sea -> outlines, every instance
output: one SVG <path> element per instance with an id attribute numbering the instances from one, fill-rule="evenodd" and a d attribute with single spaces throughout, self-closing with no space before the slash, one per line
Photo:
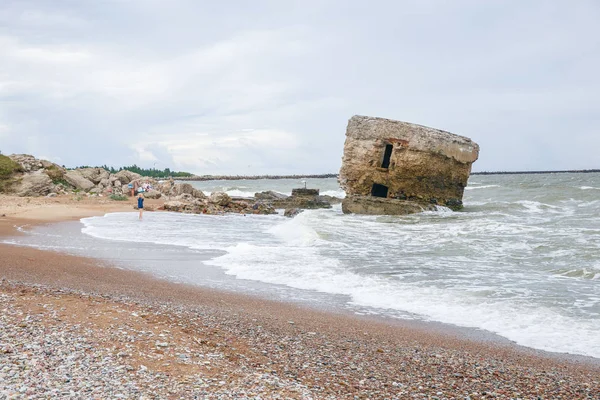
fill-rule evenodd
<path id="1" fill-rule="evenodd" d="M 266 298 L 376 317 L 434 322 L 491 333 L 523 346 L 547 351 L 600 358 L 600 173 L 475 175 L 470 178 L 464 197 L 464 210 L 457 212 L 444 208 L 407 216 L 376 216 L 344 215 L 339 204 L 330 209 L 308 210 L 291 219 L 279 215 L 197 215 L 147 212 L 139 222 L 136 213 L 115 213 L 26 230 L 27 235 L 4 240 L 10 243 L 97 257 L 119 267 L 144 271 L 165 279 L 201 286 L 256 295 Z M 191 181 L 195 187 L 207 193 L 223 190 L 233 196 L 252 196 L 256 192 L 271 190 L 286 194 L 297 187 L 319 188 L 322 194 L 345 197 L 336 179 L 281 180 Z"/>

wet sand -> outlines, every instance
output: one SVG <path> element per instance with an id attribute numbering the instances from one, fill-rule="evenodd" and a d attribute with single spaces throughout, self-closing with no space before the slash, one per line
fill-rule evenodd
<path id="1" fill-rule="evenodd" d="M 596 361 L 557 356 L 494 341 L 482 341 L 408 322 L 387 323 L 382 320 L 316 311 L 288 304 L 159 280 L 142 273 L 114 268 L 103 261 L 21 247 L 0 245 L 0 306 L 3 310 L 0 328 L 0 397 L 71 396 L 89 398 L 119 397 L 138 398 L 260 398 L 440 398 L 600 399 L 600 366 Z M 32 225 L 120 211 L 131 211 L 132 204 L 88 199 L 83 202 L 70 199 L 18 199 L 0 198 L 0 235 L 15 235 L 15 226 Z"/>

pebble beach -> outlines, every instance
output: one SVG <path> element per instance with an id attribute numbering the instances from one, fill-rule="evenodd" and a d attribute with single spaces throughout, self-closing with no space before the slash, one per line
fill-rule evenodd
<path id="1" fill-rule="evenodd" d="M 408 322 L 392 322 L 365 317 L 323 312 L 253 297 L 162 281 L 142 273 L 115 268 L 102 261 L 21 247 L 0 244 L 0 399 L 47 399 L 51 398 L 98 399 L 114 398 L 137 399 L 487 399 L 600 399 L 600 363 L 595 359 L 581 359 L 536 351 L 504 343 L 462 337 L 451 331 L 433 330 Z M 84 204 L 71 204 L 65 200 L 19 200 L 2 197 L 0 210 L 0 235 L 16 235 L 15 226 L 25 226 L 116 211 L 127 206 L 89 201 Z"/>

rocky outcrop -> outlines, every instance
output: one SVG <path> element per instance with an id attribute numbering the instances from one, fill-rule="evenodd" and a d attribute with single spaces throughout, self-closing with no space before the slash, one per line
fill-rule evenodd
<path id="1" fill-rule="evenodd" d="M 478 158 L 479 146 L 467 138 L 439 130 L 409 123 L 380 118 L 354 116 L 349 120 L 339 181 L 347 196 L 342 203 L 344 211 L 361 213 L 362 208 L 355 205 L 365 203 L 361 197 L 374 197 L 414 202 L 422 209 L 434 204 L 444 205 L 456 210 L 462 208 L 462 199 L 473 162 Z M 365 207 L 365 213 L 372 213 L 374 209 L 379 209 L 384 214 L 391 212 L 388 208 L 378 206 L 374 208 Z M 409 213 L 419 207 L 401 207 Z"/>

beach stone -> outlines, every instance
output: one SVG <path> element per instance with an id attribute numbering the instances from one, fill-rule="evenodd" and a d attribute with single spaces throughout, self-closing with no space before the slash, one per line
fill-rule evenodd
<path id="1" fill-rule="evenodd" d="M 41 170 L 36 170 L 35 172 L 23 175 L 18 186 L 16 187 L 15 191 L 18 196 L 44 196 L 51 192 L 53 188 L 52 180 Z"/>
<path id="2" fill-rule="evenodd" d="M 208 201 L 213 204 L 224 206 L 228 205 L 231 201 L 231 200 L 230 196 L 226 193 L 217 191 L 219 192 L 212 192 L 210 196 Z"/>
<path id="3" fill-rule="evenodd" d="M 95 186 L 94 183 L 87 179 L 82 175 L 80 171 L 76 170 L 67 171 L 64 177 L 67 182 L 71 185 L 77 189 L 83 190 L 87 192 Z"/>

